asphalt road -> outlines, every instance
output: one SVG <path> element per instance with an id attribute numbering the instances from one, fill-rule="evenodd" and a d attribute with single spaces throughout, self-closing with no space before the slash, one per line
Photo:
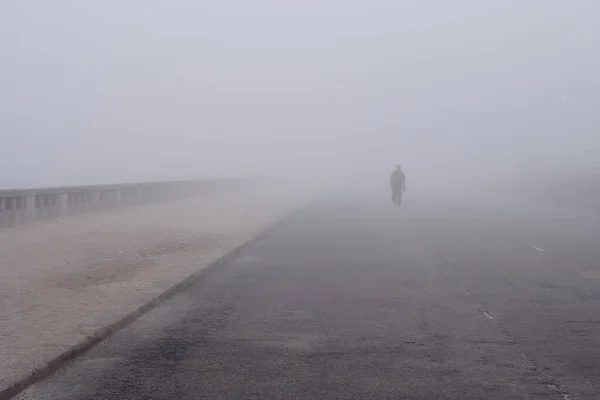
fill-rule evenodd
<path id="1" fill-rule="evenodd" d="M 274 230 L 225 267 L 211 273 L 194 286 L 155 309 L 52 376 L 19 395 L 20 400 L 143 399 L 473 399 L 600 399 L 600 231 L 597 217 L 580 212 L 496 202 L 429 197 L 407 200 L 402 208 L 393 208 L 386 198 L 369 199 L 351 196 L 343 198 L 326 197 Z"/>

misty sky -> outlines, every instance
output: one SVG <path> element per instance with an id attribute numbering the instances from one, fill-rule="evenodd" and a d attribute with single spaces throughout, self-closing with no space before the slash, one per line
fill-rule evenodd
<path id="1" fill-rule="evenodd" d="M 539 168 L 565 168 L 599 166 L 600 152 L 600 53 L 599 3 L 593 0 L 462 0 L 414 1 L 392 0 L 219 0 L 95 0 L 8 0 L 0 2 L 0 187 L 14 187 L 259 174 L 332 174 L 363 169 L 380 170 L 387 174 L 396 163 L 403 163 L 409 176 L 446 176 L 450 171 L 463 176 L 518 172 Z"/>

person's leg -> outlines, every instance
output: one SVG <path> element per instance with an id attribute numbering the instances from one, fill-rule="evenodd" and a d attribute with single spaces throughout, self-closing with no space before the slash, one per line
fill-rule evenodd
<path id="1" fill-rule="evenodd" d="M 394 188 L 392 191 L 392 201 L 393 201 L 395 206 L 399 206 L 401 201 L 402 201 L 402 191 L 401 193 L 398 189 Z"/>
<path id="2" fill-rule="evenodd" d="M 397 205 L 397 191 L 394 189 L 392 189 L 392 201 L 394 205 Z"/>

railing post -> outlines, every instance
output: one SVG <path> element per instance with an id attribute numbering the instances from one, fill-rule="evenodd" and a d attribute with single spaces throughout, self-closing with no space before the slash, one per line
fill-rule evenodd
<path id="1" fill-rule="evenodd" d="M 59 198 L 60 217 L 61 216 L 67 216 L 68 214 L 68 193 L 60 193 Z"/>
<path id="2" fill-rule="evenodd" d="M 96 191 L 93 191 L 91 194 L 91 203 L 92 201 L 91 209 L 95 211 L 99 209 L 100 207 L 100 192 Z"/>
<path id="3" fill-rule="evenodd" d="M 35 220 L 36 214 L 36 206 L 35 202 L 36 198 L 36 195 L 30 193 L 25 196 L 25 201 L 24 218 L 25 222 L 30 222 Z"/>
<path id="4" fill-rule="evenodd" d="M 5 223 L 4 224 L 6 214 L 7 214 L 5 210 L 5 199 L 4 197 L 0 197 L 0 230 L 3 227 Z"/>

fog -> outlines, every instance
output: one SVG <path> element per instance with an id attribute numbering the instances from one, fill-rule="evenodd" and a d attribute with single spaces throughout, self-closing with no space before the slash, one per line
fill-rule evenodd
<path id="1" fill-rule="evenodd" d="M 599 167 L 600 77 L 598 5 L 595 1 L 534 0 L 528 1 L 445 1 L 355 0 L 243 1 L 145 0 L 115 1 L 4 1 L 0 6 L 0 140 L 0 187 L 23 187 L 211 177 L 268 175 L 326 177 L 379 174 L 385 182 L 395 164 L 403 164 L 409 182 L 419 180 L 434 185 L 448 178 L 463 182 L 520 176 L 534 172 Z"/>

